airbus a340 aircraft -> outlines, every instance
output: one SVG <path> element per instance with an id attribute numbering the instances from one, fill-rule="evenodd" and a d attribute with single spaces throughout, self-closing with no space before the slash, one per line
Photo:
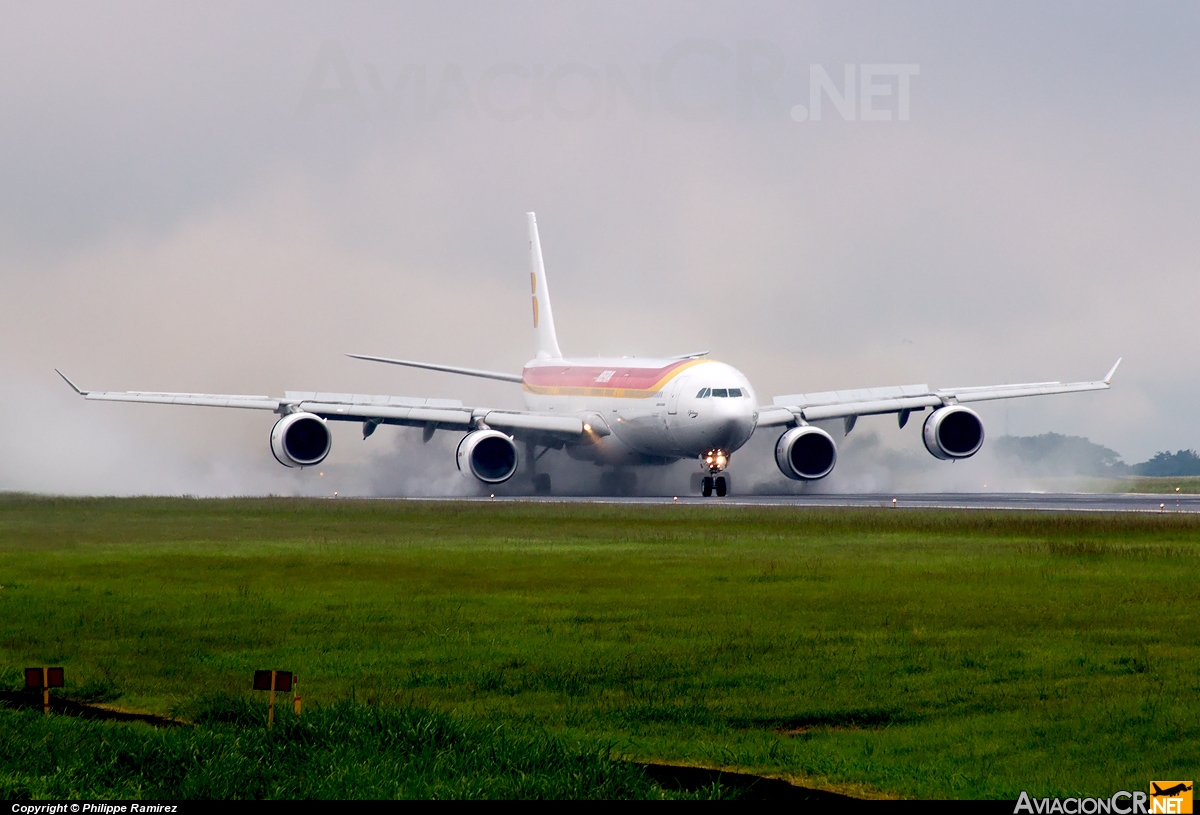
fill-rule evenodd
<path id="1" fill-rule="evenodd" d="M 847 434 L 859 416 L 895 413 L 902 429 L 912 413 L 933 409 L 924 422 L 923 441 L 931 455 L 942 460 L 964 459 L 978 452 L 984 441 L 984 424 L 966 402 L 1107 389 L 1120 359 L 1101 381 L 1070 383 L 1049 382 L 994 386 L 936 389 L 918 385 L 775 396 L 770 405 L 761 405 L 747 378 L 734 367 L 707 358 L 707 351 L 665 358 L 564 358 L 557 341 L 535 215 L 528 212 L 533 324 L 538 352 L 518 375 L 444 365 L 354 354 L 359 359 L 510 382 L 523 386 L 526 411 L 465 406 L 459 401 L 340 393 L 288 392 L 282 397 L 183 393 L 82 391 L 60 373 L 76 392 L 88 400 L 258 409 L 279 414 L 270 435 L 271 452 L 283 466 L 304 468 L 322 463 L 332 449 L 328 421 L 361 422 L 365 440 L 381 423 L 422 428 L 427 442 L 437 430 L 463 433 L 456 455 L 458 470 L 490 486 L 507 481 L 523 469 L 538 493 L 550 493 L 550 474 L 537 472 L 537 460 L 549 449 L 565 450 L 571 458 L 619 468 L 694 459 L 698 462 L 701 494 L 725 496 L 730 484 L 726 470 L 731 456 L 759 429 L 781 428 L 774 455 L 779 469 L 788 479 L 808 481 L 824 478 L 833 471 L 837 456 L 835 439 L 812 421 L 842 419 Z"/>

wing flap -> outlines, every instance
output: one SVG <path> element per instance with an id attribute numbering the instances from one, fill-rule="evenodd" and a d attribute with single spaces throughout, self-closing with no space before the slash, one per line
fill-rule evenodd
<path id="1" fill-rule="evenodd" d="M 977 388 L 939 391 L 938 393 L 954 397 L 956 401 L 961 403 L 1044 395 L 1102 390 L 1110 388 L 1110 384 L 1100 381 L 1095 382 L 1063 383 L 1042 383 L 1027 385 L 1017 385 L 986 388 Z"/>
<path id="2" fill-rule="evenodd" d="M 462 401 L 456 400 L 379 395 L 315 392 L 285 391 L 285 400 L 292 403 L 309 402 L 317 402 L 373 406 L 412 407 L 463 408 Z"/>
<path id="3" fill-rule="evenodd" d="M 788 423 L 775 409 L 786 409 L 795 417 L 810 421 L 917 410 L 949 404 L 1104 390 L 1111 388 L 1111 379 L 1118 365 L 1114 365 L 1103 380 L 1067 383 L 1045 382 L 992 386 L 977 386 L 932 390 L 925 384 L 786 395 L 774 397 L 772 408 L 760 408 L 759 427 Z"/>
<path id="4" fill-rule="evenodd" d="M 881 414 L 909 410 L 921 410 L 927 407 L 940 406 L 944 403 L 938 396 L 910 397 L 865 401 L 843 404 L 821 405 L 803 408 L 801 412 L 803 418 L 810 421 L 855 416 Z"/>
<path id="5" fill-rule="evenodd" d="M 822 405 L 841 405 L 870 402 L 890 399 L 930 395 L 931 391 L 926 383 L 916 385 L 909 385 L 799 394 L 773 397 L 773 404 L 777 406 L 793 406 L 804 407 Z"/>
<path id="6" fill-rule="evenodd" d="M 82 392 L 83 397 L 88 400 L 158 404 L 163 404 L 269 410 L 274 411 L 279 409 L 281 400 L 266 397 L 211 394 L 186 394 L 131 392 Z"/>
<path id="7" fill-rule="evenodd" d="M 469 429 L 479 422 L 529 438 L 551 436 L 581 437 L 585 434 L 585 420 L 580 417 L 465 407 L 459 400 L 344 393 L 287 391 L 282 399 L 264 396 L 133 391 L 121 392 L 83 391 L 63 375 L 71 388 L 86 399 L 100 401 L 256 409 L 280 412 L 305 411 L 333 421 L 376 421 L 398 425 Z M 607 435 L 607 428 L 594 428 L 596 435 Z"/>
<path id="8" fill-rule="evenodd" d="M 484 422 L 493 427 L 514 430 L 530 430 L 569 435 L 582 435 L 584 431 L 584 422 L 582 418 L 566 416 L 552 416 L 541 414 L 490 411 L 484 417 Z"/>
<path id="9" fill-rule="evenodd" d="M 460 426 L 466 428 L 472 424 L 472 411 L 467 408 L 457 408 L 404 407 L 333 402 L 303 401 L 296 405 L 297 409 L 332 420 L 359 421 L 378 419 L 392 423 L 421 425 L 430 424 Z"/>

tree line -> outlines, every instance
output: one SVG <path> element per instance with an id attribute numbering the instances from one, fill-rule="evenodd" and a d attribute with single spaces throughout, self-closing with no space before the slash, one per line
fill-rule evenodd
<path id="1" fill-rule="evenodd" d="M 1130 464 L 1123 461 L 1119 453 L 1084 437 L 1047 433 L 1035 436 L 1003 436 L 996 441 L 995 450 L 998 457 L 1011 464 L 1046 474 L 1075 474 L 1105 477 L 1136 476 L 1164 477 L 1200 476 L 1200 457 L 1195 450 L 1185 449 L 1174 452 L 1160 451 L 1146 461 Z"/>

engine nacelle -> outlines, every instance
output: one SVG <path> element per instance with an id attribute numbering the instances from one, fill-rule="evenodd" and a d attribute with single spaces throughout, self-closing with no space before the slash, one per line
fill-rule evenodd
<path id="1" fill-rule="evenodd" d="M 272 453 L 281 464 L 288 467 L 304 467 L 316 465 L 325 459 L 331 448 L 331 434 L 326 421 L 311 413 L 299 412 L 286 415 L 276 422 L 271 432 L 270 440 Z"/>
<path id="2" fill-rule="evenodd" d="M 971 409 L 958 405 L 948 405 L 935 410 L 925 421 L 923 431 L 923 440 L 928 451 L 935 457 L 942 460 L 952 460 L 970 457 L 980 450 L 984 440 L 984 428 L 980 417 Z"/>
<path id="3" fill-rule="evenodd" d="M 496 430 L 489 429 L 474 431 L 465 436 L 457 446 L 456 461 L 459 471 L 465 475 L 470 475 L 487 484 L 496 484 L 504 482 L 514 475 L 518 466 L 518 455 L 516 446 L 510 437 Z"/>
<path id="4" fill-rule="evenodd" d="M 837 457 L 836 445 L 832 437 L 825 431 L 815 426 L 807 425 L 793 428 L 784 433 L 777 442 L 775 450 L 775 458 L 778 466 L 785 476 L 794 480 L 817 480 L 825 477 L 834 469 Z"/>

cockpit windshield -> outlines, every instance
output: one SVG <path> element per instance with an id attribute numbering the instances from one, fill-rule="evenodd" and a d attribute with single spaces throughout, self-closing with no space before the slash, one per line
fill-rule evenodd
<path id="1" fill-rule="evenodd" d="M 708 388 L 702 388 L 697 394 L 695 398 L 702 399 L 711 397 L 718 398 L 739 398 L 743 396 L 743 391 L 739 388 L 718 389 Z"/>

